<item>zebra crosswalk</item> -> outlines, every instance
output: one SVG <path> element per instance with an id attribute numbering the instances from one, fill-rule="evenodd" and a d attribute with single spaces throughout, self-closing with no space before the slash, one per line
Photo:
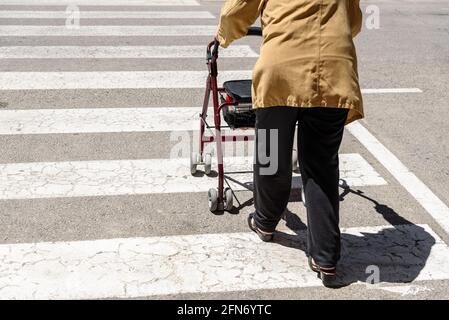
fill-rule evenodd
<path id="1" fill-rule="evenodd" d="M 192 46 L 187 45 L 183 46 L 123 46 L 119 47 L 115 46 L 20 46 L 0 47 L 0 58 L 3 59 L 96 59 L 109 59 L 113 58 L 128 59 L 141 58 L 150 59 L 165 58 L 163 59 L 200 58 L 204 58 L 204 46 Z M 241 58 L 243 57 L 254 58 L 258 56 L 256 52 L 247 45 L 228 47 L 227 49 L 220 52 L 220 57 L 227 58 Z"/>
<path id="2" fill-rule="evenodd" d="M 0 38 L 9 37 L 8 45 L 0 46 L 0 66 L 26 61 L 29 70 L 0 72 L 0 139 L 12 148 L 8 161 L 0 162 L 0 231 L 0 284 L 0 299 L 65 299 L 149 297 L 167 295 L 315 287 L 321 284 L 308 270 L 304 253 L 305 233 L 283 221 L 273 244 L 262 243 L 244 226 L 245 214 L 214 216 L 208 210 L 205 192 L 217 183 L 215 176 L 191 176 L 189 170 L 189 153 L 178 156 L 164 152 L 153 158 L 137 158 L 132 154 L 125 158 L 100 158 L 99 146 L 87 136 L 116 137 L 123 134 L 123 144 L 132 144 L 133 134 L 142 133 L 151 141 L 150 147 L 159 150 L 161 146 L 177 147 L 179 132 L 187 132 L 188 138 L 197 137 L 202 96 L 194 99 L 199 104 L 180 108 L 169 99 L 182 90 L 204 89 L 207 72 L 193 68 L 189 61 L 204 58 L 206 45 L 215 31 L 214 20 L 221 4 L 189 0 L 67 0 L 4 0 L 0 5 L 0 20 L 7 19 L 7 24 L 0 24 Z M 343 283 L 364 282 L 367 265 L 380 265 L 383 282 L 449 280 L 449 248 L 428 224 L 383 225 L 353 225 L 343 229 Z M 69 217 L 56 231 L 41 225 L 40 241 L 29 241 L 25 235 L 14 240 L 14 232 L 25 218 L 3 209 L 27 206 L 44 221 L 55 218 L 56 207 L 62 200 L 83 210 L 94 204 L 99 216 L 104 216 L 116 200 L 133 202 L 141 195 L 157 210 L 148 212 L 145 206 L 135 215 L 148 222 L 164 211 L 171 212 L 164 226 L 152 225 L 153 235 L 121 237 L 112 236 L 119 220 L 112 222 L 107 235 L 95 234 L 96 238 L 83 239 L 83 230 L 78 230 Z M 350 142 L 340 156 L 341 178 L 345 188 L 389 188 L 392 180 L 380 166 Z M 62 95 L 70 90 L 81 96 L 88 91 L 92 94 L 122 90 L 124 106 L 116 107 L 95 103 L 74 106 L 69 100 L 66 105 L 41 108 L 39 99 L 29 106 L 9 104 L 7 93 L 16 92 L 25 96 L 30 92 L 40 91 L 42 96 L 58 92 Z M 252 146 L 242 154 L 225 156 L 226 169 L 235 174 L 229 182 L 240 198 L 251 198 L 252 172 Z M 71 4 L 97 8 L 80 11 L 80 20 L 115 19 L 110 25 L 92 25 L 75 28 L 46 24 L 48 19 L 65 19 L 64 6 Z M 60 161 L 49 161 L 46 155 L 64 151 L 64 139 L 86 137 L 85 143 L 93 159 L 73 160 L 66 154 L 59 155 Z M 83 71 L 61 71 L 60 66 L 68 59 L 78 59 L 80 67 L 89 59 L 116 61 L 114 71 L 95 70 Z M 258 59 L 257 46 L 244 40 L 220 52 L 220 59 Z M 162 89 L 171 91 L 164 106 L 152 106 L 152 96 L 148 96 L 146 105 L 126 105 L 127 97 L 138 93 L 148 94 L 147 89 Z M 132 36 L 159 39 L 170 37 L 178 39 L 174 45 L 129 45 L 126 38 Z M 176 217 L 187 215 L 180 208 L 202 213 L 190 217 L 182 235 L 163 234 L 172 223 L 179 223 Z M 251 78 L 251 69 L 246 67 L 220 70 L 220 81 Z M 128 70 L 120 63 L 129 59 L 148 59 L 159 70 Z M 364 88 L 364 94 L 394 94 L 421 91 L 415 88 L 382 89 Z M 54 62 L 54 71 L 33 70 L 34 64 L 43 59 Z M 224 228 L 218 233 L 205 232 L 195 225 L 219 224 Z M 24 162 L 15 157 L 22 152 L 38 155 L 36 161 Z M 67 45 L 67 39 L 96 37 L 99 43 L 77 41 L 76 45 Z M 185 69 L 173 70 L 169 64 L 174 59 L 185 61 Z M 31 145 L 28 150 L 15 150 L 14 145 L 23 145 L 26 140 L 42 142 Z M 102 37 L 122 42 L 119 46 L 101 44 Z M 60 142 L 50 148 L 44 141 L 57 136 Z M 295 173 L 292 184 L 294 190 L 300 188 L 299 177 Z M 36 38 L 39 44 L 23 45 L 22 40 Z M 133 19 L 135 25 L 121 25 L 120 19 Z M 155 25 L 139 25 L 141 19 L 154 20 Z M 71 238 L 69 228 L 77 230 L 76 241 Z M 203 47 L 189 42 L 192 38 L 205 43 Z M 193 20 L 196 24 L 182 25 L 181 19 Z M 39 19 L 39 25 L 29 24 L 30 19 Z M 170 195 L 172 200 L 161 201 L 165 195 Z M 146 10 L 129 10 L 133 5 Z M 21 24 L 12 24 L 11 19 L 17 19 Z M 187 196 L 190 202 L 178 203 Z M 55 11 L 55 4 L 63 10 Z M 232 222 L 223 223 L 225 217 Z"/>
<path id="3" fill-rule="evenodd" d="M 195 0 L 92 0 L 48 0 L 6 0 L 1 3 L 4 5 L 60 5 L 64 6 L 76 4 L 76 5 L 91 6 L 127 6 L 131 5 L 140 6 L 197 6 L 200 4 Z"/>
<path id="4" fill-rule="evenodd" d="M 203 88 L 205 80 L 208 71 L 107 71 L 101 72 L 5 72 L 0 75 L 3 90 L 51 90 L 74 89 L 126 89 L 137 88 L 141 89 L 150 88 Z M 226 70 L 220 72 L 218 78 L 219 84 L 229 80 L 238 80 L 251 78 L 252 70 Z M 395 88 L 391 89 L 362 89 L 362 93 L 406 93 L 421 92 L 416 88 Z"/>
<path id="5" fill-rule="evenodd" d="M 288 243 L 290 247 L 263 243 L 252 233 L 231 233 L 145 238 L 115 239 L 88 241 L 9 245 L 0 245 L 0 256 L 6 268 L 5 273 L 11 276 L 0 276 L 3 298 L 50 299 L 85 299 L 117 297 L 122 298 L 189 293 L 219 292 L 285 288 L 299 288 L 319 286 L 321 281 L 308 270 L 307 262 L 300 249 L 305 247 L 305 233 L 301 231 L 296 233 L 283 233 L 276 236 Z M 342 282 L 355 282 L 363 280 L 366 263 L 373 264 L 386 259 L 383 254 L 386 250 L 393 255 L 382 275 L 386 279 L 396 279 L 405 283 L 415 278 L 420 281 L 446 279 L 447 274 L 441 271 L 449 267 L 449 249 L 439 237 L 426 225 L 392 227 L 388 226 L 357 228 L 344 230 L 343 244 L 349 249 L 344 254 L 346 272 Z M 401 260 L 404 256 L 412 258 L 406 273 L 401 270 Z M 387 248 L 390 242 L 402 243 L 405 238 L 408 246 L 397 245 Z M 424 258 L 429 262 L 423 268 L 420 264 Z M 419 241 L 419 245 L 415 247 L 413 241 Z M 403 235 L 412 234 L 412 239 Z M 413 254 L 408 250 L 414 246 Z M 367 236 L 361 237 L 361 232 Z"/>
<path id="6" fill-rule="evenodd" d="M 30 36 L 46 36 L 53 37 L 60 36 L 65 37 L 112 36 L 163 36 L 167 37 L 172 36 L 207 36 L 212 37 L 216 27 L 211 25 L 180 25 L 160 26 L 156 25 L 146 26 L 80 26 L 76 28 L 68 28 L 65 26 L 27 26 L 5 25 L 0 25 L 0 36 L 15 36 L 19 37 Z"/>
<path id="7" fill-rule="evenodd" d="M 90 11 L 82 10 L 80 13 L 80 19 L 215 19 L 214 15 L 207 11 L 127 11 Z M 67 19 L 67 12 L 62 10 L 56 11 L 17 11 L 9 10 L 7 11 L 0 11 L 0 18 L 17 19 Z"/>
<path id="8" fill-rule="evenodd" d="M 204 87 L 207 71 L 108 71 L 110 72 L 103 71 L 99 72 L 5 72 L 0 75 L 3 90 L 51 90 L 74 89 L 129 89 L 136 88 L 140 89 L 151 88 L 200 88 Z M 230 71 L 221 71 L 219 78 L 220 83 L 228 80 L 237 79 L 247 79 L 251 77 L 251 71 Z"/>
<path id="9" fill-rule="evenodd" d="M 0 165 L 0 199 L 21 199 L 63 197 L 102 196 L 129 194 L 196 192 L 205 192 L 216 185 L 216 179 L 211 177 L 204 177 L 200 179 L 189 175 L 189 158 L 179 158 L 177 159 L 153 159 L 64 162 L 20 163 Z M 387 184 L 364 159 L 357 154 L 341 154 L 340 159 L 341 163 L 341 178 L 350 186 L 381 185 Z M 223 160 L 229 172 L 236 172 L 232 175 L 239 183 L 229 182 L 234 190 L 245 190 L 251 185 L 252 177 L 251 171 L 252 157 L 235 157 Z M 299 177 L 295 176 L 292 182 L 292 187 L 296 189 L 300 188 Z"/>

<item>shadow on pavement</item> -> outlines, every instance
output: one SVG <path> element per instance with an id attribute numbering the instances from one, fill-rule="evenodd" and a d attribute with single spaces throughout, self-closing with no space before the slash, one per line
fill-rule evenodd
<path id="1" fill-rule="evenodd" d="M 348 194 L 357 195 L 373 203 L 376 212 L 382 215 L 384 219 L 390 223 L 392 227 L 386 227 L 380 230 L 373 228 L 360 228 L 361 233 L 342 233 L 342 255 L 338 267 L 338 285 L 345 286 L 359 281 L 364 282 L 371 281 L 374 270 L 379 270 L 379 282 L 400 283 L 409 283 L 416 279 L 426 264 L 432 247 L 436 242 L 433 236 L 422 227 L 414 224 L 402 217 L 393 209 L 369 197 L 360 190 L 352 190 L 343 179 L 341 185 L 343 192 L 341 196 L 342 202 Z M 306 252 L 307 227 L 298 216 L 287 210 L 284 216 L 288 228 L 294 231 L 295 235 L 276 231 L 273 241 L 278 244 L 289 247 L 298 249 Z"/>

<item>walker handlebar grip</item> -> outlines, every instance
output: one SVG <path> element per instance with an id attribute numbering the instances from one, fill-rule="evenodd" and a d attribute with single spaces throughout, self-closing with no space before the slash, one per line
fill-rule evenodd
<path id="1" fill-rule="evenodd" d="M 212 56 L 216 56 L 217 55 L 220 44 L 220 42 L 216 39 L 214 39 L 214 44 L 211 52 L 212 54 Z"/>
<path id="2" fill-rule="evenodd" d="M 214 56 L 216 58 L 218 55 L 218 49 L 220 44 L 218 40 L 216 39 L 213 40 L 215 41 L 210 42 L 207 47 L 206 58 L 209 62 Z"/>
<path id="3" fill-rule="evenodd" d="M 259 27 L 251 27 L 248 29 L 247 36 L 262 36 L 262 29 Z"/>

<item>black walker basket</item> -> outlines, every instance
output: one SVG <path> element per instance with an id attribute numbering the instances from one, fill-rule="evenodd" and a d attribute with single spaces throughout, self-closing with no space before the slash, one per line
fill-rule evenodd
<path id="1" fill-rule="evenodd" d="M 254 110 L 251 109 L 247 110 L 243 110 L 240 108 L 232 106 L 228 106 L 228 107 L 223 109 L 223 116 L 225 121 L 231 129 L 244 128 L 255 128 L 255 118 L 256 118 Z"/>

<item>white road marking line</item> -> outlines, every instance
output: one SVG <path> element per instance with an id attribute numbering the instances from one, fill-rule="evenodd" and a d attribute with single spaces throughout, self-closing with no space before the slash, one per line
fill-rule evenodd
<path id="1" fill-rule="evenodd" d="M 161 26 L 157 25 L 139 26 L 89 26 L 81 26 L 76 29 L 68 28 L 65 26 L 46 26 L 0 25 L 0 36 L 7 36 L 11 37 L 16 36 L 20 37 L 29 36 L 110 36 L 191 36 L 208 36 L 212 37 L 216 29 L 215 25 L 175 25 Z"/>
<path id="2" fill-rule="evenodd" d="M 440 225 L 449 234 L 449 207 L 442 201 L 412 172 L 390 151 L 375 137 L 363 126 L 359 122 L 355 122 L 347 127 L 351 134 L 360 141 L 360 142 L 392 175 L 421 205 Z"/>
<path id="3" fill-rule="evenodd" d="M 207 71 L 135 71 L 127 72 L 114 71 L 110 72 L 4 72 L 0 73 L 0 90 L 64 89 L 134 89 L 155 88 L 159 89 L 164 88 L 204 88 L 206 83 Z M 219 75 L 219 83 L 229 80 L 242 79 L 250 79 L 252 71 L 222 71 Z"/>
<path id="4" fill-rule="evenodd" d="M 309 269 L 304 251 L 306 236 L 304 230 L 295 235 L 279 232 L 274 238 L 287 245 L 261 242 L 254 233 L 231 233 L 83 241 L 0 245 L 0 299 L 65 299 L 126 298 L 173 294 L 219 292 L 321 286 L 320 280 Z M 397 283 L 449 279 L 449 249 L 428 225 L 401 225 L 396 227 L 384 226 L 343 229 L 342 239 L 343 249 L 340 268 L 344 273 L 339 280 L 341 283 L 366 282 L 369 275 L 365 271 L 370 264 L 378 266 L 382 283 Z"/>
<path id="5" fill-rule="evenodd" d="M 81 6 L 83 5 L 94 6 L 106 5 L 109 6 L 118 6 L 116 5 L 125 6 L 139 5 L 146 6 L 199 6 L 199 3 L 195 0 L 2 0 L 1 5 L 40 5 L 38 6 L 47 5 L 69 5 L 73 4 Z"/>
<path id="6" fill-rule="evenodd" d="M 99 72 L 4 72 L 0 73 L 0 90 L 47 90 L 70 89 L 128 89 L 165 88 L 169 89 L 178 88 L 204 88 L 207 75 L 207 71 L 104 71 Z M 248 79 L 252 79 L 252 70 L 232 71 L 228 70 L 219 72 L 219 84 L 225 81 L 231 80 Z M 372 89 L 362 89 L 362 93 L 374 93 Z"/>
<path id="7" fill-rule="evenodd" d="M 80 10 L 80 19 L 215 19 L 214 15 L 207 11 L 92 11 Z M 66 12 L 61 10 L 57 11 L 26 11 L 7 10 L 3 11 L 0 11 L 0 18 L 17 19 L 65 19 L 69 16 Z"/>
<path id="8" fill-rule="evenodd" d="M 420 293 L 425 292 L 429 292 L 433 291 L 425 286 L 417 285 L 398 285 L 396 286 L 382 286 L 374 287 L 377 289 L 399 294 L 404 297 L 405 296 L 410 296 L 410 295 L 414 296 Z"/>
<path id="9" fill-rule="evenodd" d="M 115 160 L 25 163 L 0 164 L 0 199 L 20 199 L 120 195 L 163 193 L 203 192 L 217 186 L 217 177 L 191 177 L 189 166 L 189 159 L 171 159 Z M 385 180 L 358 154 L 341 154 L 340 158 L 341 164 L 341 177 L 351 186 L 380 185 L 386 184 Z M 236 190 L 245 190 L 245 186 L 252 184 L 252 157 L 225 158 L 225 169 L 233 179 L 240 183 L 229 182 Z M 292 183 L 294 189 L 300 188 L 300 176 L 295 176 Z M 213 169 L 216 169 L 216 160 L 213 158 Z"/>
<path id="10" fill-rule="evenodd" d="M 349 186 L 363 186 L 386 185 L 387 183 L 375 170 L 360 154 L 356 153 L 349 154 L 339 154 L 340 164 L 340 171 L 341 175 L 340 179 L 345 181 Z"/>
<path id="11" fill-rule="evenodd" d="M 98 108 L 64 109 L 42 109 L 20 110 L 0 110 L 0 135 L 28 134 L 51 134 L 74 133 L 96 133 L 119 132 L 138 132 L 161 131 L 180 131 L 199 130 L 199 114 L 201 111 L 201 107 L 180 108 L 176 107 L 142 108 Z M 213 124 L 213 113 L 210 107 L 210 120 Z"/>
<path id="12" fill-rule="evenodd" d="M 205 46 L 6 46 L 0 48 L 0 59 L 68 59 L 66 58 L 79 59 L 92 58 L 99 59 L 118 58 L 122 59 L 139 58 L 201 58 L 205 58 Z M 259 56 L 250 46 L 244 45 L 239 45 L 227 48 L 220 51 L 220 58 L 239 58 L 243 57 L 254 58 Z"/>
<path id="13" fill-rule="evenodd" d="M 363 93 L 368 94 L 378 94 L 387 93 L 385 94 L 392 93 L 422 93 L 422 90 L 418 88 L 382 88 L 378 89 L 367 89 L 363 90 Z"/>

